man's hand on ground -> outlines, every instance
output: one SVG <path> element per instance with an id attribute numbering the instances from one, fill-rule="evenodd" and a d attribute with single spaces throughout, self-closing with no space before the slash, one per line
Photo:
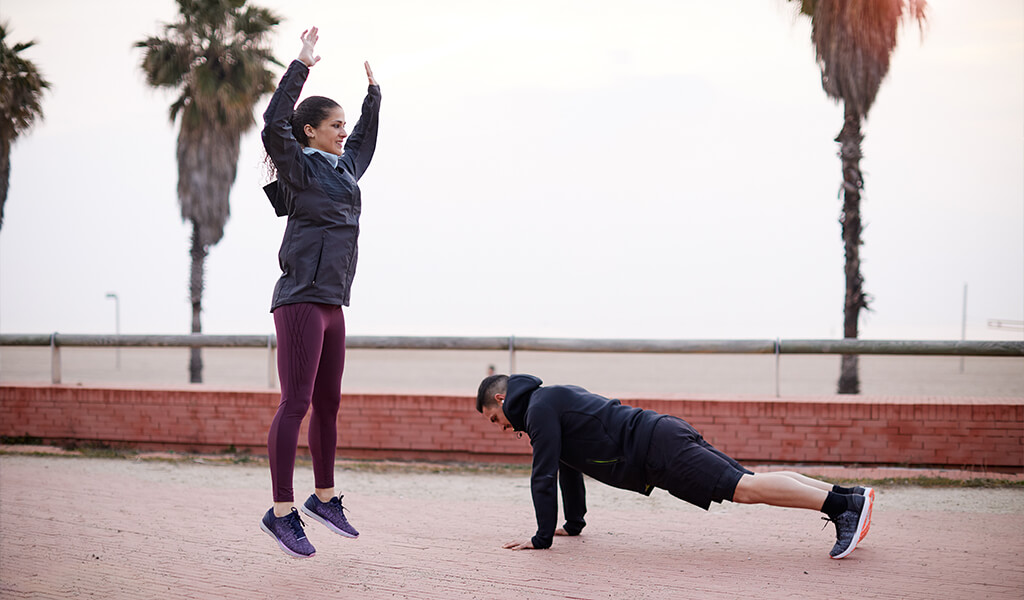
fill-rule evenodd
<path id="1" fill-rule="evenodd" d="M 528 540 L 524 542 L 516 542 L 516 541 L 505 543 L 502 547 L 505 549 L 518 550 L 531 549 L 535 549 L 532 543 L 532 540 Z M 555 530 L 554 535 L 559 536 L 566 536 L 570 535 L 561 527 Z"/>

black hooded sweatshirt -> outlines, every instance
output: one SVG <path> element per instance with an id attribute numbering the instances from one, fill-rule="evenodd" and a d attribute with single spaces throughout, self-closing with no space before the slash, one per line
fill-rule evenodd
<path id="1" fill-rule="evenodd" d="M 652 488 L 646 481 L 644 467 L 653 427 L 663 415 L 638 408 L 626 406 L 576 386 L 542 386 L 542 381 L 533 375 L 511 375 L 502 409 L 516 431 L 526 431 L 533 448 L 531 487 L 538 528 L 532 542 L 535 548 L 550 548 L 557 521 L 556 473 L 559 475 L 566 521 L 564 528 L 571 535 L 577 535 L 585 525 L 585 489 L 581 473 L 612 486 L 649 495 Z"/>

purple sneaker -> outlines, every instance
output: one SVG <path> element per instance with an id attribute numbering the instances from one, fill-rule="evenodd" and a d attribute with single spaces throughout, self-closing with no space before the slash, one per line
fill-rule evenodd
<path id="1" fill-rule="evenodd" d="M 328 502 L 321 502 L 316 495 L 312 494 L 300 509 L 311 518 L 321 523 L 333 532 L 349 538 L 357 538 L 360 534 L 347 520 L 343 512 L 344 508 L 341 503 L 342 495 L 333 498 Z"/>
<path id="2" fill-rule="evenodd" d="M 264 516 L 260 524 L 261 529 L 276 540 L 282 550 L 287 554 L 296 558 L 307 558 L 315 555 L 315 549 L 305 536 L 302 521 L 297 510 L 293 507 L 290 513 L 283 517 L 275 517 L 272 507 Z"/>

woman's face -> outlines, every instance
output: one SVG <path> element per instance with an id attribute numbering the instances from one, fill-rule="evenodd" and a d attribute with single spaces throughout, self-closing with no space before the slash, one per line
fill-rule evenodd
<path id="1" fill-rule="evenodd" d="M 337 155 L 342 155 L 344 142 L 348 135 L 346 129 L 345 112 L 340 106 L 330 110 L 327 117 L 315 128 L 308 124 L 303 127 L 309 141 L 309 147 Z"/>

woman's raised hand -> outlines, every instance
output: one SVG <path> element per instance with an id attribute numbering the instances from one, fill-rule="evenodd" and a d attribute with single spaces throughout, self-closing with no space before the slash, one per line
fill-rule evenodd
<path id="1" fill-rule="evenodd" d="M 368 79 L 370 85 L 377 85 L 370 66 L 368 61 L 364 61 L 364 65 Z"/>
<path id="2" fill-rule="evenodd" d="M 311 67 L 317 63 L 321 57 L 313 54 L 315 45 L 318 40 L 318 28 L 314 26 L 309 29 L 304 31 L 300 37 L 302 44 L 302 48 L 297 59 L 304 63 L 307 67 Z"/>
<path id="3" fill-rule="evenodd" d="M 314 26 L 302 32 L 300 38 L 302 42 L 302 47 L 297 59 L 302 62 L 308 67 L 314 66 L 322 58 L 314 53 L 314 49 L 318 39 L 318 28 Z M 377 85 L 371 68 L 368 61 L 364 61 L 364 66 L 368 80 L 370 85 Z"/>

